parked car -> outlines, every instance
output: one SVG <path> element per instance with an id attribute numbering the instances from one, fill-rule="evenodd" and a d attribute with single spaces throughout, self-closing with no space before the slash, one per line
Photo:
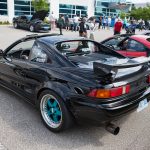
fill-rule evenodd
<path id="1" fill-rule="evenodd" d="M 118 36 L 114 36 L 107 39 L 101 42 L 101 44 L 102 44 L 111 48 L 121 54 L 128 57 L 137 57 L 144 56 L 149 57 L 150 55 L 150 36 L 144 35 L 126 35 L 128 36 L 116 35 Z M 147 34 L 146 32 L 145 34 Z"/>
<path id="2" fill-rule="evenodd" d="M 99 125 L 104 125 L 108 131 L 116 135 L 119 131 L 119 128 L 110 122 L 136 109 L 140 111 L 145 108 L 148 104 L 149 99 L 147 99 L 150 94 L 150 70 L 148 64 L 149 60 L 144 58 L 144 62 L 139 59 L 129 59 L 95 41 L 83 38 L 68 38 L 58 35 L 44 35 L 32 35 L 22 38 L 11 45 L 5 50 L 0 52 L 0 85 L 5 87 L 25 98 L 29 102 L 35 105 L 40 111 L 41 117 L 47 128 L 54 132 L 58 132 L 68 128 L 75 121 Z"/>
<path id="3" fill-rule="evenodd" d="M 33 14 L 33 16 L 23 15 L 16 17 L 13 18 L 13 25 L 15 29 L 20 28 L 24 29 L 29 30 L 32 32 L 50 32 L 48 31 L 52 28 L 50 28 L 50 24 L 46 23 L 44 23 L 44 20 L 48 13 L 47 11 L 41 10 L 43 11 L 39 11 Z"/>

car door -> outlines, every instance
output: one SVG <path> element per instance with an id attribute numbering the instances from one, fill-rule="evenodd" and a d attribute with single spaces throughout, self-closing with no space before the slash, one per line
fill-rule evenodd
<path id="1" fill-rule="evenodd" d="M 22 24 L 23 28 L 28 29 L 29 28 L 29 24 L 30 22 L 26 16 L 23 16 L 22 20 Z"/>
<path id="2" fill-rule="evenodd" d="M 126 51 L 127 49 L 126 56 L 129 57 L 139 57 L 143 56 L 147 57 L 147 50 L 146 46 L 145 46 L 141 43 L 135 40 L 131 39 L 129 39 L 127 44 Z"/>
<path id="3" fill-rule="evenodd" d="M 19 20 L 19 26 L 22 28 L 26 29 L 27 27 L 27 23 L 26 25 L 27 20 L 26 16 L 21 16 Z"/>
<path id="4" fill-rule="evenodd" d="M 28 48 L 32 47 L 34 40 L 30 41 L 29 43 L 29 41 L 21 42 L 17 44 L 9 49 L 7 49 L 3 56 L 0 60 L 0 69 L 1 67 L 0 74 L 0 82 L 4 85 L 20 94 L 25 96 L 26 95 L 25 88 L 26 80 L 25 82 L 26 72 L 26 65 L 30 49 Z M 26 54 L 26 58 L 25 56 Z"/>
<path id="5" fill-rule="evenodd" d="M 26 83 L 25 85 L 26 93 L 30 98 L 34 100 L 36 96 L 37 93 L 36 93 L 44 84 L 45 83 L 49 80 L 49 75 L 47 74 L 47 70 L 45 66 L 48 64 L 49 64 L 49 68 L 52 61 L 51 60 L 48 56 L 48 55 L 40 45 L 36 42 L 35 42 L 30 52 L 29 59 L 28 63 L 27 61 L 26 72 Z"/>

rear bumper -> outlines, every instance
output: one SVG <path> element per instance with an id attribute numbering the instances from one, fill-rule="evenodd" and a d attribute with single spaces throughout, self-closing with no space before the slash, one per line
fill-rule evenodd
<path id="1" fill-rule="evenodd" d="M 91 103 L 91 101 L 88 96 L 87 99 L 79 97 L 77 98 L 73 98 L 71 101 L 71 103 L 73 110 L 74 115 L 76 119 L 80 122 L 84 122 L 97 125 L 104 124 L 110 122 L 119 118 L 137 109 L 138 106 L 140 101 L 144 100 L 146 97 L 149 102 L 150 91 L 150 88 L 148 88 L 141 96 L 135 99 L 120 99 L 121 102 L 116 104 L 116 102 L 100 103 L 99 104 Z M 107 99 L 106 100 L 107 102 Z"/>

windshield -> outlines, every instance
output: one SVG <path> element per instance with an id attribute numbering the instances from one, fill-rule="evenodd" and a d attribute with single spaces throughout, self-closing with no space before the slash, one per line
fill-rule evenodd
<path id="1" fill-rule="evenodd" d="M 26 16 L 29 21 L 31 20 L 32 16 Z"/>
<path id="2" fill-rule="evenodd" d="M 70 41 L 60 42 L 56 44 L 56 48 L 63 54 L 61 55 L 69 56 L 73 56 L 80 55 L 80 56 L 89 54 L 96 53 L 112 56 L 114 56 L 120 58 L 125 58 L 125 57 L 106 47 L 102 45 L 92 41 L 84 40 L 78 40 L 74 41 Z"/>

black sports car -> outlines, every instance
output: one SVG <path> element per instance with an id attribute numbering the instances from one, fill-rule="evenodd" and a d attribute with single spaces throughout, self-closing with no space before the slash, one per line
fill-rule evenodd
<path id="1" fill-rule="evenodd" d="M 41 116 L 44 123 L 51 131 L 56 132 L 61 131 L 69 127 L 74 121 L 85 122 L 98 125 L 105 125 L 107 130 L 114 134 L 119 133 L 119 128 L 110 122 L 136 109 L 140 111 L 148 105 L 148 97 L 150 94 L 149 82 L 150 84 L 150 71 L 148 62 L 149 62 L 148 58 L 140 59 L 129 59 L 110 49 L 94 41 L 88 39 L 80 38 L 69 39 L 59 35 L 31 35 L 17 41 L 8 47 L 4 52 L 1 49 L 0 58 L 0 85 L 5 87 L 24 97 L 29 102 L 37 106 L 40 111 Z"/>
<path id="2" fill-rule="evenodd" d="M 50 24 L 46 23 L 43 22 L 48 13 L 47 11 L 42 10 L 40 11 L 39 11 L 33 14 L 33 16 L 27 16 L 23 15 L 18 17 L 14 17 L 13 20 L 13 24 L 14 28 L 20 28 L 24 29 L 29 30 L 32 32 L 45 32 L 43 31 L 47 32 L 51 29 L 50 26 Z"/>

